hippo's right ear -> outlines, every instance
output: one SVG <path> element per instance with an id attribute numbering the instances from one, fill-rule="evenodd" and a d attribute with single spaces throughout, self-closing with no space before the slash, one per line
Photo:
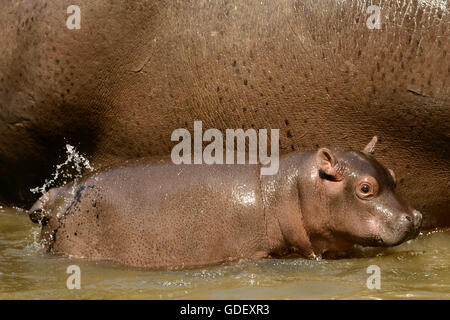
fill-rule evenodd
<path id="1" fill-rule="evenodd" d="M 331 180 L 338 181 L 342 179 L 342 172 L 340 164 L 333 153 L 328 148 L 322 148 L 317 151 L 316 158 L 316 162 L 319 170 L 319 174 L 325 174 L 325 177 Z"/>
<path id="2" fill-rule="evenodd" d="M 374 152 L 375 146 L 377 142 L 378 139 L 377 136 L 374 136 L 371 140 L 366 146 L 363 150 L 363 152 L 369 154 L 373 154 Z"/>

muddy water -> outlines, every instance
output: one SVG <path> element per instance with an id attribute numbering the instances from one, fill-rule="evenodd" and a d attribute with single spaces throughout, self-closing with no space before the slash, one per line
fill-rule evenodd
<path id="1" fill-rule="evenodd" d="M 450 299 L 450 229 L 435 230 L 422 233 L 419 238 L 392 249 L 354 249 L 348 257 L 337 260 L 325 260 L 313 261 L 300 258 L 280 259 L 268 259 L 257 261 L 242 261 L 237 263 L 179 271 L 153 271 L 132 269 L 107 263 L 92 263 L 64 257 L 51 256 L 41 251 L 36 242 L 40 229 L 31 223 L 25 213 L 9 208 L 2 208 L 0 212 L 0 299 L 73 299 L 78 298 L 123 299 L 277 299 L 334 298 L 338 299 L 361 298 L 369 299 L 418 298 Z M 81 290 L 68 290 L 66 286 L 67 277 L 66 268 L 74 263 L 81 268 Z M 369 290 L 366 285 L 367 277 L 366 269 L 370 265 L 378 265 L 381 270 L 381 290 Z"/>

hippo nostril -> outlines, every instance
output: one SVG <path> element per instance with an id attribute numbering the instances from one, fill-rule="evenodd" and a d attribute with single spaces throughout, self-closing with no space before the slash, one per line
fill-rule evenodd
<path id="1" fill-rule="evenodd" d="M 411 228 L 415 228 L 416 224 L 416 220 L 413 215 L 406 214 L 402 214 L 399 219 L 398 221 L 406 228 L 408 229 Z"/>

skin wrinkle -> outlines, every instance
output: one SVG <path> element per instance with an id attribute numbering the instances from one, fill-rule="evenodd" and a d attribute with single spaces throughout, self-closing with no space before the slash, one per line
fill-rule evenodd
<path id="1" fill-rule="evenodd" d="M 267 217 L 266 206 L 267 205 L 265 199 L 262 184 L 261 175 L 258 175 L 258 179 L 260 192 L 260 195 L 262 203 L 265 225 L 265 232 L 266 240 L 269 246 L 270 246 L 270 242 L 271 243 L 269 238 L 268 227 Z M 260 169 L 261 165 L 260 166 L 259 164 L 258 169 Z M 279 227 L 279 223 L 277 218 L 278 225 Z"/>
<path id="2" fill-rule="evenodd" d="M 298 199 L 299 217 L 301 222 L 301 226 L 307 237 L 306 242 L 307 240 L 307 247 L 309 251 L 313 252 L 313 248 L 311 242 L 311 237 L 306 228 L 305 230 L 305 224 L 303 220 L 303 216 L 302 211 L 303 211 L 301 205 L 302 201 L 300 200 L 302 199 L 300 190 L 301 190 L 299 185 L 301 180 L 297 179 L 297 189 Z"/>

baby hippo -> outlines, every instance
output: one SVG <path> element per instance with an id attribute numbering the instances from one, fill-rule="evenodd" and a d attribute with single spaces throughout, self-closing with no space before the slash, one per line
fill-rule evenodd
<path id="1" fill-rule="evenodd" d="M 255 259 L 297 253 L 308 258 L 349 249 L 354 244 L 366 246 L 394 246 L 417 236 L 423 217 L 395 193 L 395 177 L 393 171 L 382 166 L 372 155 L 376 140 L 375 136 L 362 152 L 349 152 L 324 148 L 311 152 L 297 152 L 280 157 L 278 174 L 270 176 L 261 176 L 259 165 L 175 165 L 169 162 L 142 159 L 130 161 L 89 174 L 80 180 L 51 190 L 39 199 L 30 210 L 30 219 L 42 225 L 41 240 L 48 251 L 93 260 L 108 260 L 131 266 L 150 268 L 171 268 L 206 265 L 246 258 Z"/>

